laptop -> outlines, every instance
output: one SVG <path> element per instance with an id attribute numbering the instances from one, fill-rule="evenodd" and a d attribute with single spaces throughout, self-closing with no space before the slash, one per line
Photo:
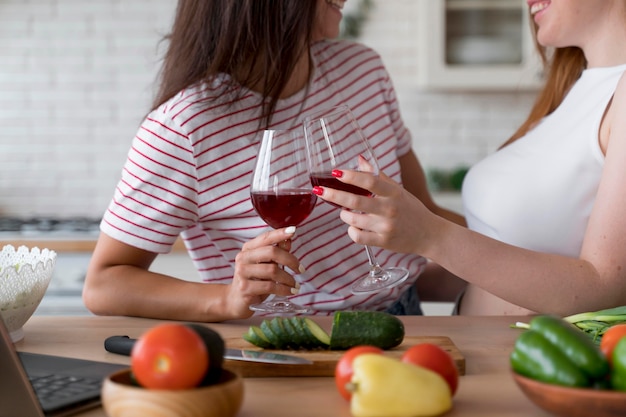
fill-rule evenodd
<path id="1" fill-rule="evenodd" d="M 129 367 L 124 365 L 39 354 L 17 352 L 11 340 L 3 320 L 0 317 L 0 417 L 31 417 L 66 416 L 99 406 L 101 385 L 107 375 Z"/>

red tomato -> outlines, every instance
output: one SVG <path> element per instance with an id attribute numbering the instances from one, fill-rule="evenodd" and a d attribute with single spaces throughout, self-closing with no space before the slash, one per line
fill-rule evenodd
<path id="1" fill-rule="evenodd" d="M 140 385 L 146 388 L 175 390 L 193 388 L 201 382 L 209 367 L 208 351 L 201 337 L 191 328 L 181 324 L 173 323 L 164 323 L 150 329 L 141 336 L 134 346 L 131 352 L 131 368 L 134 375 Z"/>
<path id="2" fill-rule="evenodd" d="M 345 387 L 351 381 L 353 373 L 352 364 L 355 357 L 364 353 L 375 353 L 382 354 L 383 350 L 375 346 L 363 345 L 361 346 L 357 346 L 349 349 L 345 352 L 337 363 L 335 370 L 335 382 L 338 390 L 342 397 L 349 401 L 351 399 L 352 393 Z"/>
<path id="3" fill-rule="evenodd" d="M 619 340 L 626 335 L 626 323 L 622 323 L 620 324 L 616 324 L 608 328 L 603 335 L 600 344 L 600 349 L 609 361 L 610 363 L 612 360 L 612 353 Z"/>
<path id="4" fill-rule="evenodd" d="M 442 376 L 450 388 L 451 394 L 454 395 L 458 387 L 458 369 L 453 359 L 450 354 L 440 347 L 434 344 L 428 343 L 420 343 L 409 348 L 403 355 L 401 359 L 403 362 L 417 365 L 435 372 Z"/>

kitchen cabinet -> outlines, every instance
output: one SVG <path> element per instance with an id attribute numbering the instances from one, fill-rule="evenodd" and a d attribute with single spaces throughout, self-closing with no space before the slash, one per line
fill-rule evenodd
<path id="1" fill-rule="evenodd" d="M 480 91 L 509 90 L 530 90 L 538 88 L 543 82 L 540 60 L 535 50 L 533 37 L 530 28 L 531 23 L 526 0 L 418 0 L 418 85 L 422 88 L 430 90 L 457 90 Z"/>

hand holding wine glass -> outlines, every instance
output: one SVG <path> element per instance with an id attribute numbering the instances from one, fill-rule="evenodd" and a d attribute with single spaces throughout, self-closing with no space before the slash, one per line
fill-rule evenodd
<path id="1" fill-rule="evenodd" d="M 357 121 L 347 106 L 341 106 L 329 110 L 321 114 L 309 115 L 304 122 L 304 127 L 307 149 L 307 153 L 311 182 L 315 186 L 323 186 L 366 196 L 372 196 L 369 191 L 356 186 L 344 183 L 332 175 L 333 170 L 345 170 L 366 171 L 375 175 L 379 174 L 378 164 L 373 152 Z M 370 273 L 354 283 L 351 289 L 354 294 L 370 293 L 397 286 L 406 280 L 409 274 L 408 269 L 396 267 L 383 268 L 378 264 L 370 247 L 365 245 L 366 252 L 370 266 Z"/>
<path id="2" fill-rule="evenodd" d="M 292 130 L 264 130 L 259 153 L 253 173 L 250 191 L 251 201 L 258 215 L 269 225 L 274 228 L 279 228 L 299 225 L 309 216 L 315 205 L 317 197 L 310 190 L 309 179 L 304 142 L 299 129 Z M 310 311 L 307 307 L 300 306 L 290 301 L 286 297 L 275 295 L 273 299 L 249 306 L 252 310 L 271 313 L 304 313 Z"/>

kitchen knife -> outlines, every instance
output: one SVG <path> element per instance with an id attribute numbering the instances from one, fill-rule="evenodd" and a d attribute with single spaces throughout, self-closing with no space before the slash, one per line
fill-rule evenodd
<path id="1" fill-rule="evenodd" d="M 226 348 L 225 350 L 224 359 L 264 363 L 281 364 L 300 365 L 313 364 L 313 362 L 307 359 L 291 355 L 262 351 Z M 105 339 L 104 344 L 105 350 L 112 353 L 130 356 L 132 348 L 136 341 L 128 336 L 111 336 Z"/>

